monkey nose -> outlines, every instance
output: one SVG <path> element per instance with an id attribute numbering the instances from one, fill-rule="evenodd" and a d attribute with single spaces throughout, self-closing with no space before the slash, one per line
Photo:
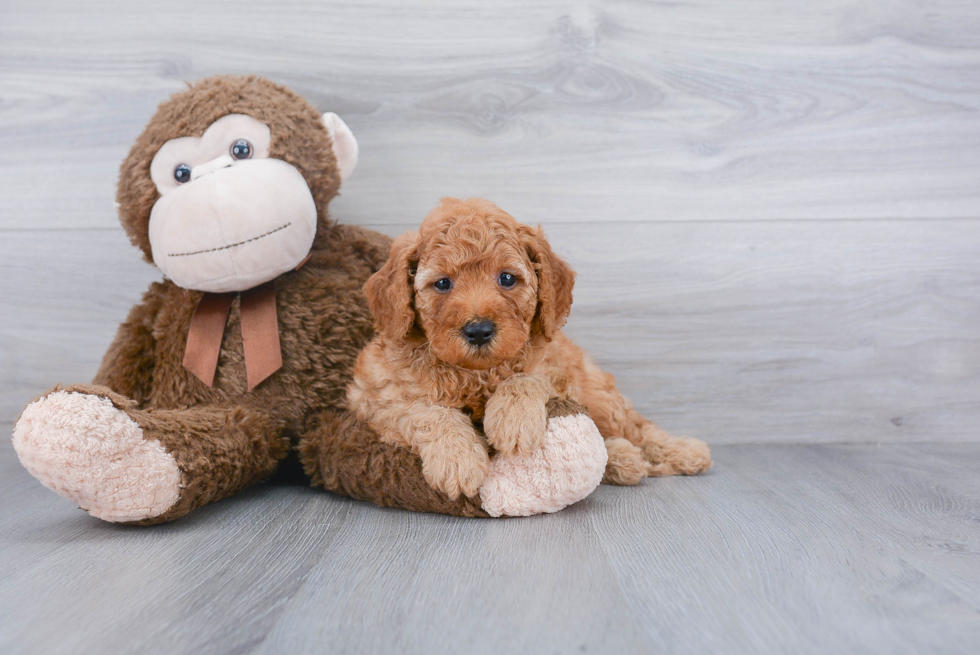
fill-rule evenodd
<path id="1" fill-rule="evenodd" d="M 212 173 L 219 169 L 231 166 L 235 162 L 230 155 L 226 154 L 217 158 L 193 167 L 191 173 L 191 181 L 195 180 L 202 176 Z"/>

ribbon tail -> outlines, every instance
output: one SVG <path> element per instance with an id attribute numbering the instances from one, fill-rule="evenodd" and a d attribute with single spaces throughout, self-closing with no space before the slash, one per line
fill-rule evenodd
<path id="1" fill-rule="evenodd" d="M 282 357 L 277 316 L 275 282 L 270 282 L 241 293 L 241 326 L 247 378 L 248 391 L 252 391 L 255 387 L 282 367 Z"/>
<path id="2" fill-rule="evenodd" d="M 219 357 L 224 330 L 234 297 L 233 293 L 218 294 L 212 293 L 205 293 L 200 300 L 192 318 L 188 332 L 183 361 L 183 366 L 206 385 L 212 388 Z"/>

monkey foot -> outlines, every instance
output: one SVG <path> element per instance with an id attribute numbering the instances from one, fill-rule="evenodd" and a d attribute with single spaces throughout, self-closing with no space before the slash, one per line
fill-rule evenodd
<path id="1" fill-rule="evenodd" d="M 139 521 L 161 515 L 175 504 L 180 494 L 180 471 L 174 459 L 158 441 L 144 439 L 142 428 L 124 411 L 116 407 L 110 399 L 94 395 L 63 391 L 56 391 L 28 405 L 13 429 L 13 445 L 24 467 L 48 488 L 75 502 L 93 516 L 111 522 Z"/>
<path id="2" fill-rule="evenodd" d="M 555 512 L 586 497 L 599 485 L 606 467 L 608 455 L 603 438 L 584 408 L 570 401 L 553 399 L 547 404 L 548 418 L 547 429 L 542 444 L 529 455 L 504 455 L 498 452 L 491 461 L 489 472 L 480 490 L 483 509 L 491 516 L 528 516 L 534 514 Z"/>

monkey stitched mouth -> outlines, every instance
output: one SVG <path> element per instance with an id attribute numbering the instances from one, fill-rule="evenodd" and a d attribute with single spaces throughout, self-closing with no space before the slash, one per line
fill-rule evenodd
<path id="1" fill-rule="evenodd" d="M 237 243 L 209 249 L 190 252 L 168 254 L 169 257 L 178 257 L 202 254 L 220 251 L 237 247 L 258 240 L 292 226 L 290 222 L 263 234 Z"/>

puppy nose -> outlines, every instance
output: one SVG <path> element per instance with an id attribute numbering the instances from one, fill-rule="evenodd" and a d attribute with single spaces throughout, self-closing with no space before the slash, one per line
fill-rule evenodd
<path id="1" fill-rule="evenodd" d="M 495 326 L 493 322 L 489 320 L 479 320 L 468 323 L 464 326 L 462 330 L 464 337 L 472 344 L 478 346 L 482 346 L 491 340 L 495 331 Z"/>

